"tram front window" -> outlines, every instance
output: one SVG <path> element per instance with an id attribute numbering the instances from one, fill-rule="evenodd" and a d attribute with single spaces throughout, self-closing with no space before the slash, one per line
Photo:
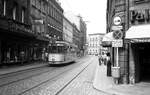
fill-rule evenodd
<path id="1" fill-rule="evenodd" d="M 49 53 L 64 53 L 64 47 L 62 46 L 50 46 L 49 49 Z"/>

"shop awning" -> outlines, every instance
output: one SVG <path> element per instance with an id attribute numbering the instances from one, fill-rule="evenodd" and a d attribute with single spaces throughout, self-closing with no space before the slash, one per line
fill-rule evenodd
<path id="1" fill-rule="evenodd" d="M 150 38 L 150 25 L 149 24 L 147 25 L 143 25 L 133 26 L 130 28 L 128 28 L 130 29 L 126 31 L 126 34 L 125 39 L 133 39 L 146 38 Z"/>
<path id="2" fill-rule="evenodd" d="M 113 36 L 113 32 L 108 32 L 110 33 L 105 34 L 102 40 L 102 46 L 105 47 L 111 47 L 112 45 L 112 41 L 114 40 Z"/>

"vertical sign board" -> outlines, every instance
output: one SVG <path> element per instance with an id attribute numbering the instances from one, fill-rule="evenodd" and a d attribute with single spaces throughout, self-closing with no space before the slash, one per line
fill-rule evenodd
<path id="1" fill-rule="evenodd" d="M 123 47 L 123 40 L 121 39 L 116 39 L 118 40 L 113 40 L 112 43 L 112 47 Z"/>

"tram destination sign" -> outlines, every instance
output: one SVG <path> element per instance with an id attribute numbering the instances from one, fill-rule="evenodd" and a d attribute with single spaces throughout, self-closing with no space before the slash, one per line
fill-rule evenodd
<path id="1" fill-rule="evenodd" d="M 123 40 L 121 39 L 117 39 L 119 40 L 113 40 L 112 43 L 112 47 L 123 47 Z"/>

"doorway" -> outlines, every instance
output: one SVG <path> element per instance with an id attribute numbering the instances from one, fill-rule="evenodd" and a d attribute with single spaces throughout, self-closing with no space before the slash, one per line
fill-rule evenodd
<path id="1" fill-rule="evenodd" d="M 143 81 L 150 82 L 150 43 L 138 43 L 137 46 L 138 51 L 137 54 L 138 52 L 138 57 L 140 57 L 136 60 L 139 60 L 138 64 L 139 65 L 135 66 L 138 74 L 136 75 L 140 75 L 137 77 L 139 77 L 139 81 Z"/>

